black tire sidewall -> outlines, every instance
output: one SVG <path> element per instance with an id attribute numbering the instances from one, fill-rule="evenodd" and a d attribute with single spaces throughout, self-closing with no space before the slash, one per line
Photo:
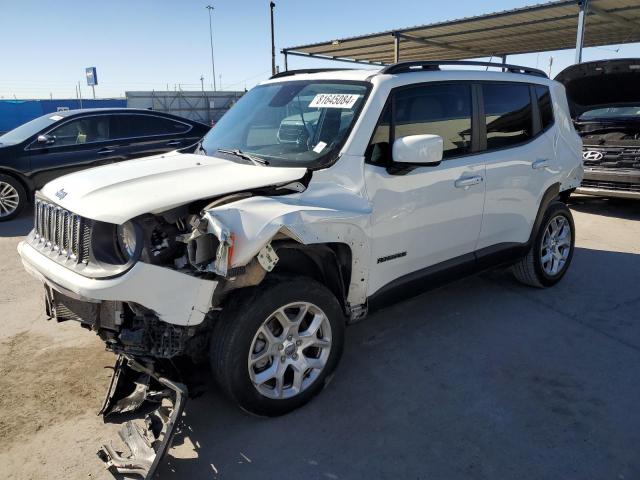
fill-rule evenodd
<path id="1" fill-rule="evenodd" d="M 15 218 L 21 213 L 25 206 L 27 202 L 27 195 L 24 187 L 19 180 L 9 175 L 4 174 L 0 174 L 0 182 L 4 182 L 9 184 L 13 186 L 16 190 L 18 194 L 18 205 L 15 211 L 9 215 L 0 218 L 0 222 L 7 221 L 11 220 Z"/>
<path id="2" fill-rule="evenodd" d="M 549 207 L 546 212 L 537 235 L 533 246 L 534 250 L 534 256 L 535 260 L 534 265 L 537 277 L 544 287 L 552 286 L 559 282 L 566 273 L 571 263 L 574 252 L 575 240 L 575 227 L 573 218 L 569 209 L 564 203 L 558 202 L 554 202 Z M 569 223 L 571 230 L 571 241 L 569 254 L 564 266 L 557 275 L 550 275 L 545 272 L 542 265 L 541 254 L 541 247 L 544 235 L 550 221 L 558 215 L 562 215 Z"/>
<path id="3" fill-rule="evenodd" d="M 293 410 L 306 403 L 321 390 L 337 365 L 341 356 L 344 342 L 345 317 L 335 296 L 323 285 L 309 278 L 299 277 L 265 282 L 250 292 L 242 292 L 234 298 L 230 298 L 229 302 L 242 302 L 222 311 L 219 322 L 233 322 L 222 327 L 227 331 L 223 339 L 212 339 L 210 355 L 214 374 L 228 394 L 244 410 L 254 414 L 266 416 L 278 416 Z M 326 366 L 314 383 L 299 395 L 289 399 L 274 400 L 260 394 L 251 381 L 248 372 L 248 356 L 252 341 L 258 329 L 267 318 L 281 306 L 300 301 L 306 301 L 314 304 L 324 311 L 330 323 L 332 332 L 332 347 Z"/>

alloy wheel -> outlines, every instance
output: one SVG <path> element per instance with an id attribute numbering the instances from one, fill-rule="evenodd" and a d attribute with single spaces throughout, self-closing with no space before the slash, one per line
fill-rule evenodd
<path id="1" fill-rule="evenodd" d="M 0 217 L 5 217 L 10 215 L 14 213 L 18 207 L 19 203 L 19 196 L 18 192 L 14 186 L 6 182 L 0 181 Z"/>
<path id="2" fill-rule="evenodd" d="M 546 227 L 542 241 L 540 254 L 542 267 L 545 273 L 550 276 L 554 276 L 561 272 L 565 265 L 570 254 L 572 237 L 570 222 L 562 215 L 557 215 L 550 220 Z"/>
<path id="3" fill-rule="evenodd" d="M 248 372 L 254 387 L 264 396 L 274 399 L 287 399 L 300 394 L 313 384 L 326 366 L 331 350 L 331 328 L 329 320 L 325 313 L 316 305 L 306 302 L 297 302 L 283 306 L 271 314 L 262 324 L 253 338 L 248 357 Z"/>

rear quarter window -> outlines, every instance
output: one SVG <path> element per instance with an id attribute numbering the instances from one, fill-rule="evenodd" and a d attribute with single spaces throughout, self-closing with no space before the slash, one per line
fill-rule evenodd
<path id="1" fill-rule="evenodd" d="M 550 92 L 548 87 L 541 85 L 536 85 L 535 88 L 536 97 L 540 114 L 542 130 L 546 130 L 550 126 L 553 124 L 554 120 L 553 109 Z"/>

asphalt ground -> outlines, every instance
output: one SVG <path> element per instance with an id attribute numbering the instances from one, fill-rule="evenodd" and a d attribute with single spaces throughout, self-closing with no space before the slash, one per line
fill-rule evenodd
<path id="1" fill-rule="evenodd" d="M 308 405 L 284 417 L 269 419 L 254 417 L 240 411 L 208 384 L 203 394 L 189 401 L 174 446 L 159 470 L 160 479 L 351 479 L 374 478 L 403 479 L 640 479 L 640 202 L 617 201 L 577 196 L 570 201 L 578 233 L 572 266 L 561 283 L 550 289 L 534 289 L 517 284 L 508 272 L 494 271 L 460 281 L 377 312 L 364 321 L 348 328 L 344 356 L 329 386 Z M 114 425 L 105 425 L 85 411 L 48 421 L 40 429 L 23 429 L 18 443 L 0 448 L 0 471 L 10 478 L 110 478 L 94 455 L 100 441 L 114 433 Z M 30 227 L 31 217 L 26 215 L 12 223 L 0 225 L 0 317 L 6 326 L 0 336 L 0 348 L 26 334 L 47 338 L 60 349 L 84 346 L 102 351 L 94 335 L 68 322 L 58 325 L 44 321 L 40 285 L 23 272 L 14 247 Z M 38 355 L 43 343 L 25 344 L 22 354 L 26 362 Z M 60 448 L 55 439 L 73 438 L 72 449 Z M 43 378 L 55 362 L 41 366 Z M 100 408 L 91 399 L 85 407 Z M 40 464 L 28 465 L 35 455 Z M 65 388 L 62 380 L 51 388 Z M 82 427 L 87 435 L 73 434 Z M 85 375 L 97 375 L 89 368 Z"/>

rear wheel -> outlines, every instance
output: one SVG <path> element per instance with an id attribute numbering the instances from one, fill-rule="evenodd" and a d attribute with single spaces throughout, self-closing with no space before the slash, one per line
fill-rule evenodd
<path id="1" fill-rule="evenodd" d="M 210 350 L 211 367 L 215 378 L 227 395 L 246 411 L 259 415 L 274 416 L 281 415 L 303 405 L 321 390 L 338 363 L 343 349 L 345 318 L 336 297 L 324 286 L 309 278 L 298 277 L 267 281 L 257 287 L 238 291 L 223 310 L 213 334 Z"/>
<path id="2" fill-rule="evenodd" d="M 527 255 L 511 268 L 517 280 L 524 284 L 541 288 L 555 285 L 565 274 L 572 260 L 575 240 L 575 228 L 571 212 L 565 204 L 560 202 L 554 202 L 549 207 L 543 219 L 541 226 Z"/>
<path id="3" fill-rule="evenodd" d="M 27 202 L 27 197 L 25 189 L 20 182 L 13 177 L 4 174 L 0 174 L 0 221 L 7 221 L 12 219 L 19 215 Z"/>

